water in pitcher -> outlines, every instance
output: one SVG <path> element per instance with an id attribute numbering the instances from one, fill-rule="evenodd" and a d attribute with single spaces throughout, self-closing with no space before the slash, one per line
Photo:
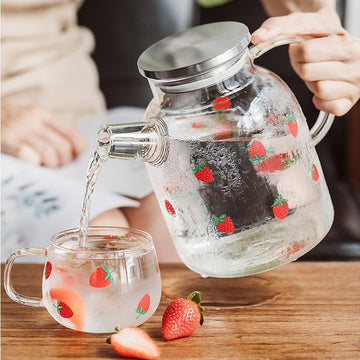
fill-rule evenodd
<path id="1" fill-rule="evenodd" d="M 295 142 L 293 135 L 283 135 L 276 138 L 231 138 L 223 140 L 201 140 L 172 139 L 167 162 L 158 167 L 147 166 L 156 194 L 164 212 L 178 252 L 183 262 L 190 268 L 204 276 L 229 277 L 242 276 L 267 270 L 293 260 L 307 252 L 314 246 L 314 239 L 322 239 L 331 227 L 332 220 L 323 209 L 331 208 L 332 204 L 327 192 L 322 190 L 326 185 L 316 153 L 310 146 L 297 147 L 297 143 L 304 141 L 303 137 L 307 136 L 306 142 L 310 141 L 309 134 L 300 128 Z"/>

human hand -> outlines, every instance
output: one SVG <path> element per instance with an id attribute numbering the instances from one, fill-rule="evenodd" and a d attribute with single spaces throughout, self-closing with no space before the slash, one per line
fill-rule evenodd
<path id="1" fill-rule="evenodd" d="M 336 13 L 329 11 L 321 11 L 313 13 L 293 13 L 289 15 L 269 18 L 252 35 L 252 41 L 255 45 L 281 35 L 311 35 L 310 39 L 289 45 L 289 53 L 291 64 L 295 71 L 305 82 L 310 91 L 314 93 L 313 101 L 317 109 L 340 116 L 348 112 L 351 108 L 360 98 L 360 39 L 347 33 L 342 27 L 339 18 Z"/>
<path id="2" fill-rule="evenodd" d="M 43 165 L 49 167 L 57 167 L 68 163 L 82 153 L 86 146 L 83 136 L 78 128 L 70 122 L 55 115 L 41 107 L 33 106 L 2 105 L 1 132 L 1 140 L 2 152 L 10 154 L 35 165 Z"/>

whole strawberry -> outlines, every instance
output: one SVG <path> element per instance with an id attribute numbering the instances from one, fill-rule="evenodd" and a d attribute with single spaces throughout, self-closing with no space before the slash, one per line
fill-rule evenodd
<path id="1" fill-rule="evenodd" d="M 181 298 L 174 299 L 167 307 L 163 315 L 162 322 L 162 336 L 166 341 L 189 336 L 196 330 L 198 326 L 203 324 L 203 314 L 204 308 L 200 305 L 201 301 L 201 292 L 195 291 L 189 295 L 187 299 Z"/>

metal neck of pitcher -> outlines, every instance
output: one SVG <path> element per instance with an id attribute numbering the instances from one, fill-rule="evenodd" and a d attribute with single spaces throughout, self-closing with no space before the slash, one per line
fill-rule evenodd
<path id="1" fill-rule="evenodd" d="M 98 144 L 97 153 L 103 158 L 115 158 L 135 160 L 139 160 L 150 163 L 156 166 L 160 165 L 166 160 L 168 152 L 168 139 L 167 126 L 161 118 L 155 117 L 148 122 L 126 123 L 122 124 L 108 125 L 100 128 L 98 132 Z"/>

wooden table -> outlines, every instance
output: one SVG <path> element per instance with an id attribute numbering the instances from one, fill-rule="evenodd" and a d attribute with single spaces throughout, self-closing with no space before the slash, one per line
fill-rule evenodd
<path id="1" fill-rule="evenodd" d="M 163 296 L 158 310 L 148 322 L 141 326 L 155 340 L 163 353 L 161 359 L 282 359 L 342 359 L 360 359 L 360 262 L 296 262 L 268 272 L 246 278 L 228 279 L 202 278 L 181 265 L 165 265 L 161 267 L 163 286 Z M 120 359 L 105 341 L 106 335 L 80 333 L 64 328 L 55 322 L 44 308 L 36 308 L 19 305 L 11 301 L 2 290 L 2 360 L 22 359 L 26 360 L 39 359 L 78 359 Z M 202 290 L 205 309 L 205 322 L 192 336 L 167 342 L 161 339 L 161 317 L 166 305 L 175 297 L 185 297 L 193 290 Z M 14 287 L 23 294 L 36 296 L 40 294 L 40 280 L 42 269 L 41 265 L 18 264 L 13 267 Z"/>

